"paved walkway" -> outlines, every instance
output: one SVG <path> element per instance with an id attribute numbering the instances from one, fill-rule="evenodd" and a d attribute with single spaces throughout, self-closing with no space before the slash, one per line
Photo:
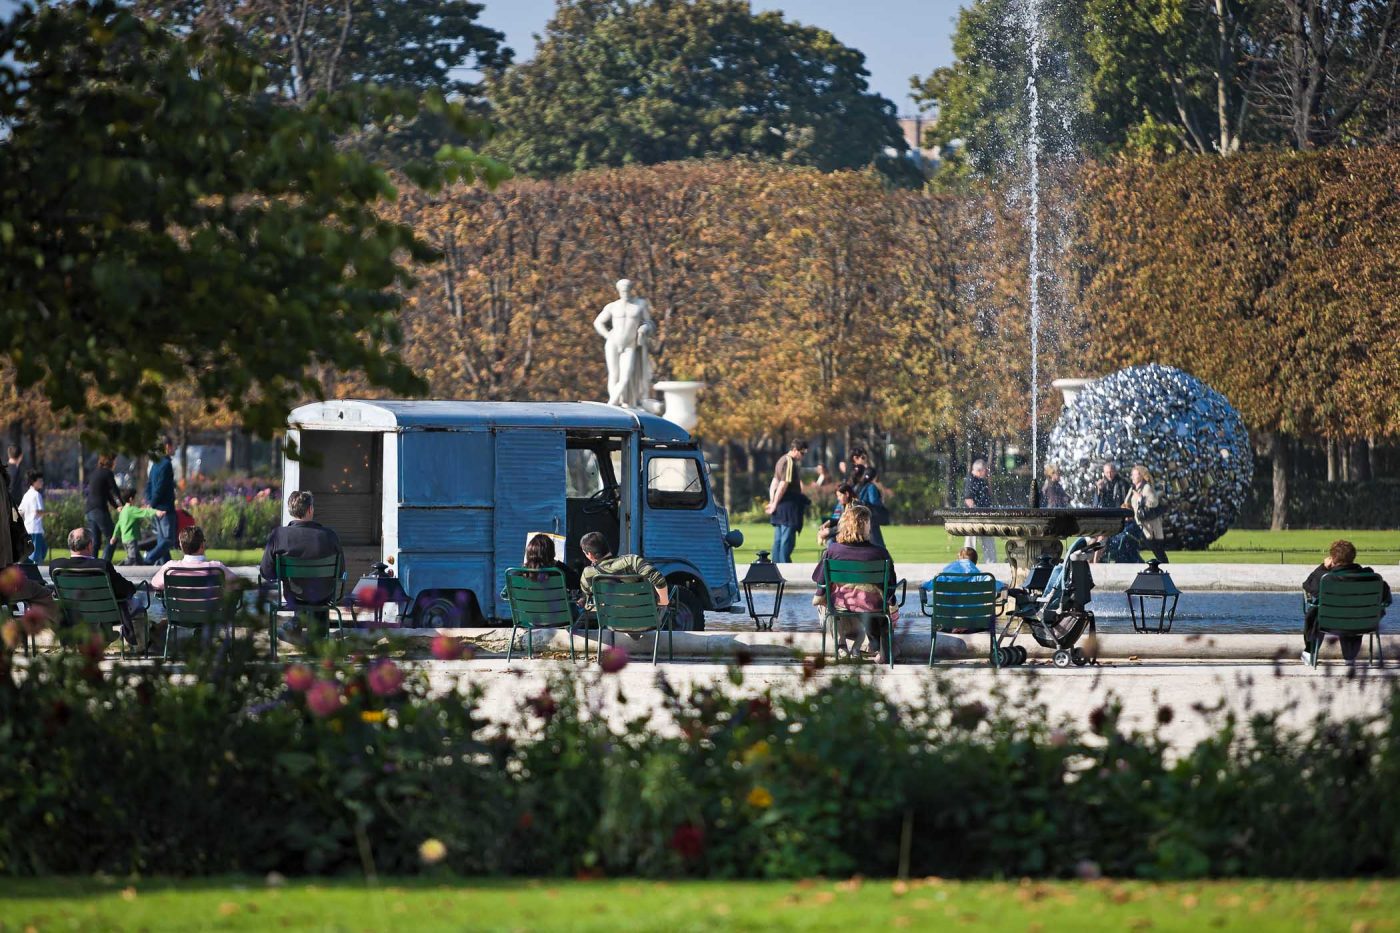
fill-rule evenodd
<path id="1" fill-rule="evenodd" d="M 1313 670 L 1294 663 L 1111 663 L 1101 667 L 1065 670 L 1041 667 L 994 671 L 984 664 L 948 664 L 934 671 L 910 665 L 866 673 L 888 695 L 903 702 L 919 701 L 940 677 L 951 682 L 961 702 L 980 702 L 1032 713 L 1031 696 L 1038 696 L 1048 709 L 1052 724 L 1068 719 L 1084 726 L 1091 711 L 1113 698 L 1122 703 L 1125 727 L 1151 729 L 1163 705 L 1171 707 L 1172 717 L 1162 734 L 1179 753 L 1212 733 L 1228 711 L 1242 717 L 1261 711 L 1281 711 L 1286 724 L 1302 728 L 1320 711 L 1347 717 L 1381 712 L 1391 692 L 1400 686 L 1400 670 L 1348 669 L 1338 663 Z M 515 722 L 521 701 L 544 690 L 551 674 L 568 667 L 568 663 L 489 661 L 424 663 L 433 688 L 446 692 L 476 684 L 484 688 L 483 713 L 495 721 Z M 583 681 L 603 712 L 617 723 L 651 710 L 662 710 L 662 698 L 655 681 L 659 670 L 682 693 L 692 685 L 727 685 L 727 670 L 710 665 L 633 663 L 616 675 L 602 674 L 595 666 L 584 669 Z M 825 670 L 804 684 L 802 668 L 796 665 L 751 665 L 745 669 L 744 691 L 799 691 L 839 674 Z M 663 713 L 653 713 L 653 721 L 664 729 L 670 725 Z"/>

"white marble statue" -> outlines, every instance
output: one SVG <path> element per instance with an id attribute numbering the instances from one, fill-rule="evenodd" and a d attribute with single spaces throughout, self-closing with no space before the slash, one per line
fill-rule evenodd
<path id="1" fill-rule="evenodd" d="M 594 321 L 594 329 L 604 338 L 608 377 L 608 404 L 631 408 L 648 407 L 652 376 L 648 338 L 656 332 L 648 300 L 631 295 L 632 282 L 623 278 L 616 284 L 619 299 L 608 304 Z"/>

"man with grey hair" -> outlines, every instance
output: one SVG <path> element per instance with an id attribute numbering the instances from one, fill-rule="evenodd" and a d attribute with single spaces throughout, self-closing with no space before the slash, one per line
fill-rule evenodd
<path id="1" fill-rule="evenodd" d="M 67 535 L 67 545 L 71 553 L 71 557 L 54 559 L 49 564 L 50 572 L 68 570 L 100 570 L 105 574 L 118 601 L 123 617 L 127 640 L 137 645 L 138 650 L 145 650 L 146 646 L 142 643 L 147 636 L 144 625 L 133 627 L 131 609 L 127 602 L 136 592 L 135 585 L 115 569 L 111 561 L 95 556 L 93 538 L 87 528 L 75 528 Z"/>
<path id="2" fill-rule="evenodd" d="M 964 483 L 962 504 L 965 509 L 988 509 L 992 507 L 992 500 L 988 476 L 988 467 L 986 459 L 978 458 L 972 463 L 971 470 Z M 987 536 L 966 536 L 964 546 L 974 548 L 988 562 L 995 562 L 997 558 L 995 538 Z"/>
<path id="3" fill-rule="evenodd" d="M 287 500 L 287 508 L 292 520 L 286 525 L 275 529 L 268 537 L 260 566 L 262 579 L 269 581 L 276 579 L 276 561 L 279 556 L 312 559 L 339 555 L 342 569 L 344 565 L 344 555 L 336 532 L 314 521 L 314 495 L 308 491 L 297 490 L 290 493 Z M 287 601 L 292 607 L 323 602 L 334 594 L 336 584 L 308 579 L 300 585 L 300 595 L 285 593 Z"/>

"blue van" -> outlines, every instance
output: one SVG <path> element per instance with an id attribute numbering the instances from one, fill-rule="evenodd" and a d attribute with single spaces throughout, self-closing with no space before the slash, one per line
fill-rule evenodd
<path id="1" fill-rule="evenodd" d="M 740 598 L 732 551 L 744 540 L 712 493 L 708 466 L 696 442 L 680 426 L 648 413 L 588 402 L 566 403 L 335 400 L 301 406 L 290 413 L 287 436 L 300 454 L 284 459 L 284 493 L 299 489 L 314 493 L 316 520 L 338 531 L 352 582 L 381 561 L 394 568 L 401 589 L 400 610 L 423 626 L 471 625 L 510 618 L 509 605 L 500 597 L 506 569 L 521 565 L 528 534 L 545 531 L 566 538 L 565 563 L 582 568 L 581 536 L 594 530 L 605 535 L 617 553 L 641 553 L 680 590 L 678 626 L 700 631 L 706 610 L 729 611 Z"/>

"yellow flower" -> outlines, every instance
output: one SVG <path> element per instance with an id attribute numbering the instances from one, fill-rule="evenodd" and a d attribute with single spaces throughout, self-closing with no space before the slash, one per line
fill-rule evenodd
<path id="1" fill-rule="evenodd" d="M 420 844 L 419 851 L 420 859 L 426 864 L 432 865 L 438 863 L 447 855 L 446 845 L 436 838 L 429 838 Z"/>
<path id="2" fill-rule="evenodd" d="M 765 788 L 761 786 L 756 786 L 747 794 L 746 802 L 751 806 L 758 809 L 765 809 L 771 806 L 774 801 L 772 794 Z"/>
<path id="3" fill-rule="evenodd" d="M 764 759 L 770 754 L 770 747 L 766 740 L 760 740 L 752 745 L 744 752 L 742 757 L 745 764 L 751 765 L 757 761 Z"/>
<path id="4" fill-rule="evenodd" d="M 367 710 L 360 713 L 361 721 L 367 723 L 383 723 L 386 719 L 386 715 L 384 711 L 376 710 Z"/>

